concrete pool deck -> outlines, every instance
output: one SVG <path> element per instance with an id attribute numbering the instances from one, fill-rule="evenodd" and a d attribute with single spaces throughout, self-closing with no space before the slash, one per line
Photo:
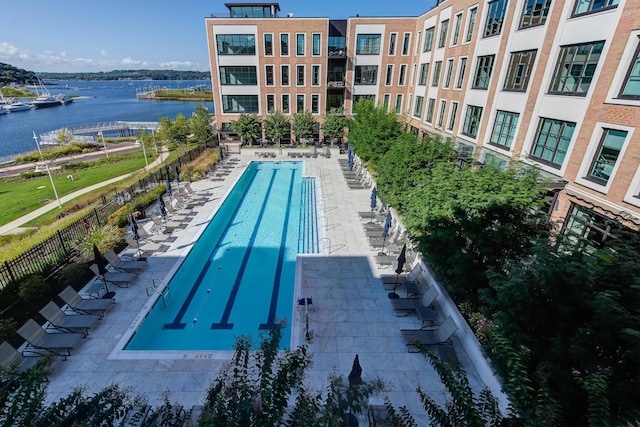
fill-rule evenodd
<path id="1" fill-rule="evenodd" d="M 351 369 L 355 354 L 359 355 L 365 381 L 380 377 L 391 385 L 391 390 L 386 394 L 397 408 L 405 404 L 421 425 L 426 422 L 426 413 L 415 390 L 418 385 L 438 402 L 445 403 L 444 387 L 424 356 L 418 353 L 408 353 L 400 329 L 420 329 L 421 321 L 415 316 L 397 317 L 389 301 L 373 257 L 379 250 L 371 250 L 358 212 L 368 210 L 370 201 L 370 189 L 349 190 L 338 160 L 347 157 L 334 149 L 331 158 L 305 158 L 304 175 L 319 177 L 322 195 L 319 209 L 325 235 L 330 243 L 323 254 L 300 256 L 298 266 L 296 297 L 313 297 L 313 305 L 309 306 L 309 328 L 315 337 L 309 347 L 314 363 L 305 382 L 308 389 L 322 390 L 326 388 L 328 374 L 335 372 L 346 376 Z M 208 388 L 232 353 L 228 352 L 176 352 L 156 353 L 151 358 L 147 352 L 121 352 L 117 347 L 132 333 L 145 305 L 150 304 L 147 289 L 155 279 L 165 280 L 170 275 L 249 162 L 257 159 L 252 149 L 232 156 L 240 160 L 223 181 L 202 180 L 191 184 L 195 191 L 211 190 L 213 194 L 185 229 L 173 231 L 175 239 L 167 251 L 149 257 L 149 265 L 128 288 L 116 288 L 116 303 L 67 360 L 55 360 L 49 377 L 47 401 L 55 401 L 65 396 L 75 387 L 81 387 L 91 394 L 113 383 L 130 389 L 133 394 L 145 394 L 151 404 L 162 404 L 163 392 L 169 392 L 169 400 L 188 408 L 203 404 Z M 478 375 L 464 350 L 456 344 L 456 351 L 474 389 L 483 388 Z M 305 306 L 294 306 L 294 341 L 303 342 Z M 286 152 L 271 160 L 287 160 Z"/>

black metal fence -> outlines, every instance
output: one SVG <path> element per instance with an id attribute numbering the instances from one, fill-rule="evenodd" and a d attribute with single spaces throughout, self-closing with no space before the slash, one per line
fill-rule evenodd
<path id="1" fill-rule="evenodd" d="M 13 303 L 17 298 L 17 286 L 21 279 L 33 275 L 49 276 L 71 261 L 77 254 L 72 244 L 88 234 L 91 229 L 101 227 L 106 224 L 110 215 L 120 208 L 122 203 L 135 193 L 148 191 L 165 182 L 167 177 L 175 179 L 175 166 L 180 167 L 198 157 L 208 146 L 196 146 L 177 159 L 158 170 L 149 174 L 131 186 L 122 189 L 116 188 L 111 195 L 103 195 L 97 200 L 101 200 L 100 206 L 96 207 L 88 214 L 69 225 L 56 231 L 54 235 L 35 245 L 20 255 L 0 265 L 0 307 L 5 307 Z"/>

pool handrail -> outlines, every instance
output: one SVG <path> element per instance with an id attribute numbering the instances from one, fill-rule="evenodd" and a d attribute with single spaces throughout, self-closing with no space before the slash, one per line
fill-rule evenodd
<path id="1" fill-rule="evenodd" d="M 160 279 L 154 278 L 152 282 L 152 286 L 146 288 L 147 296 L 151 296 L 150 291 L 159 295 L 163 302 L 163 306 L 166 308 L 165 296 L 170 295 L 170 289 L 168 284 Z M 161 284 L 158 287 L 157 283 Z"/>

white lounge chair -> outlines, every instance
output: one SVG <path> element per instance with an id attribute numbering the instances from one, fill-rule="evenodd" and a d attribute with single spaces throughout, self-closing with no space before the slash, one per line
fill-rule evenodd
<path id="1" fill-rule="evenodd" d="M 418 330 L 411 330 L 405 329 L 401 331 L 409 352 L 419 352 L 418 344 L 426 346 L 431 345 L 448 343 L 455 332 L 457 331 L 458 327 L 452 317 L 448 317 L 437 329 L 430 329 L 426 330 L 422 329 Z"/>

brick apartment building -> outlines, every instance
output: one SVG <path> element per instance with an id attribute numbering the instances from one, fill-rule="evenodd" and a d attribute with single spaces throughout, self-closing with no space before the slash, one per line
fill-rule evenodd
<path id="1" fill-rule="evenodd" d="M 462 157 L 480 164 L 505 165 L 514 159 L 535 166 L 555 183 L 549 186 L 552 214 L 562 220 L 566 234 L 585 237 L 597 245 L 612 232 L 612 218 L 637 229 L 640 224 L 640 135 L 634 132 L 640 121 L 640 0 L 444 0 L 418 17 L 352 17 L 342 20 L 314 17 L 279 16 L 279 3 L 228 3 L 226 16 L 206 18 L 206 25 L 217 121 L 225 132 L 242 111 L 266 116 L 272 108 L 288 114 L 306 110 L 318 117 L 317 139 L 322 139 L 322 114 L 331 107 L 343 107 L 348 114 L 358 99 L 370 99 L 401 115 L 415 133 L 439 135 L 454 142 Z"/>

